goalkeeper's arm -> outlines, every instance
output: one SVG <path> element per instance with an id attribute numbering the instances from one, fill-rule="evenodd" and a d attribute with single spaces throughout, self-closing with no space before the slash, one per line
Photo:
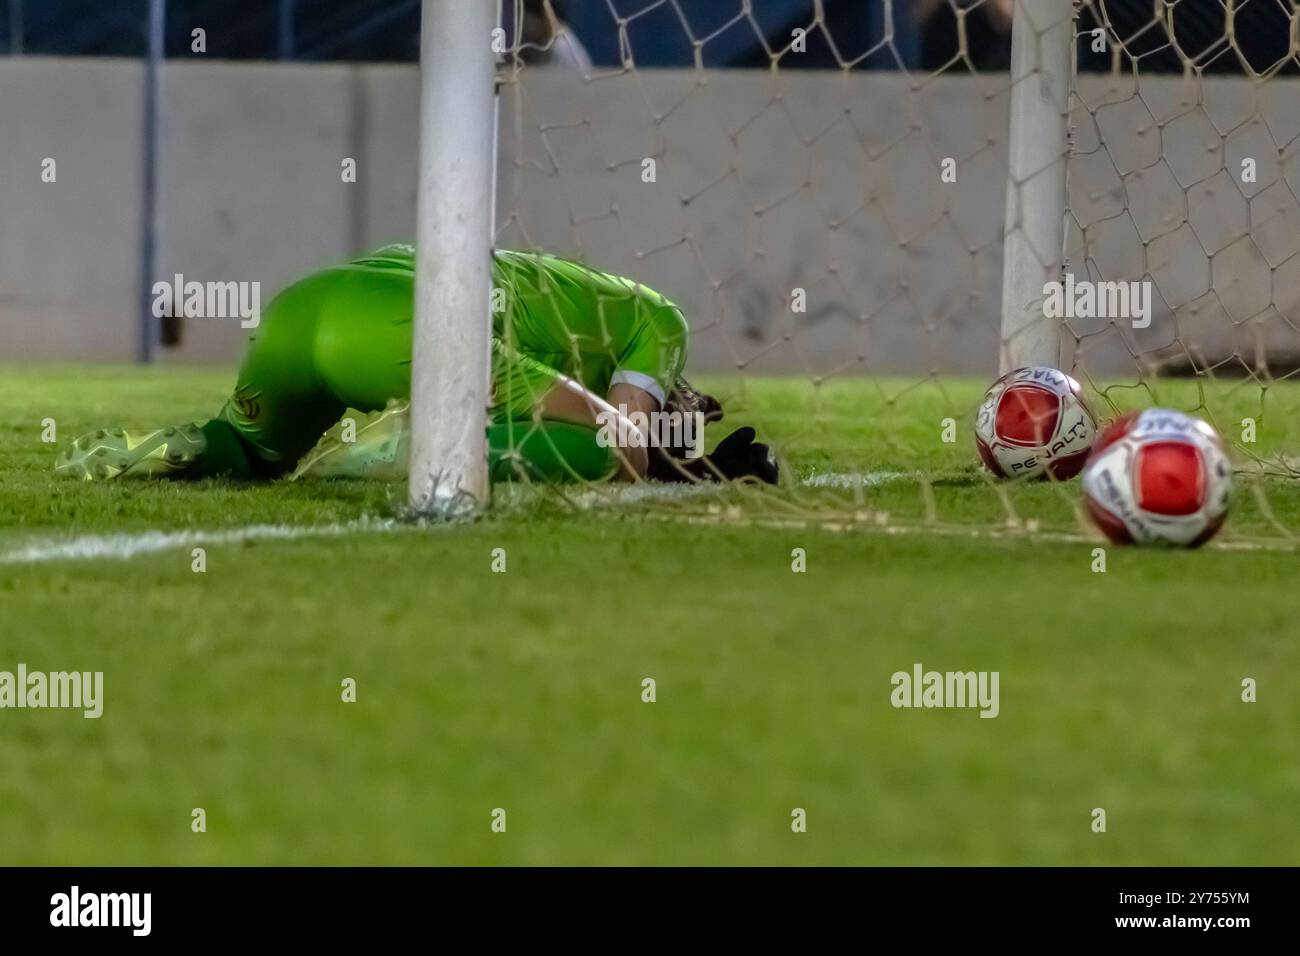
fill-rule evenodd
<path id="1" fill-rule="evenodd" d="M 659 410 L 659 401 L 655 396 L 637 386 L 620 382 L 611 386 L 606 398 L 602 398 L 571 378 L 560 376 L 538 406 L 542 417 L 597 428 L 608 422 L 613 422 L 614 448 L 619 461 L 618 480 L 635 481 L 645 477 L 649 466 L 648 437 L 638 429 L 628 415 L 638 412 L 648 415 Z"/>

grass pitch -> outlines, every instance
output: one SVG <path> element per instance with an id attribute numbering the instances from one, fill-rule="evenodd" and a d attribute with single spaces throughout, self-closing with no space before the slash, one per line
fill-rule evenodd
<path id="1" fill-rule="evenodd" d="M 91 721 L 69 710 L 0 710 L 0 864 L 767 864 L 1300 864 L 1300 656 L 1294 598 L 1300 483 L 1277 473 L 1300 448 L 1300 386 L 1220 382 L 1108 387 L 1095 401 L 1100 412 L 1158 402 L 1207 416 L 1234 442 L 1252 417 L 1257 441 L 1236 443 L 1239 496 L 1220 542 L 1195 553 L 1108 549 L 1106 573 L 1092 572 L 1094 541 L 1078 520 L 1076 483 L 993 486 L 976 471 L 968 421 L 984 384 L 966 380 L 718 381 L 734 424 L 752 420 L 783 449 L 794 486 L 772 493 L 733 488 L 660 500 L 588 490 L 513 496 L 494 516 L 467 526 L 387 530 L 405 489 L 377 482 L 89 484 L 53 480 L 41 422 L 53 418 L 60 442 L 104 424 L 159 424 L 207 417 L 230 386 L 229 372 L 84 368 L 8 369 L 0 379 L 0 669 L 104 671 L 104 717 Z M 892 708 L 890 676 L 919 662 L 927 669 L 1000 672 L 1000 714 Z M 206 533 L 207 572 L 195 574 L 187 538 L 126 558 L 43 559 L 70 541 L 118 551 L 153 531 Z M 238 529 L 269 524 L 284 532 L 369 520 L 354 532 L 302 538 L 249 538 Z M 791 549 L 806 549 L 807 573 L 791 573 Z M 1241 702 L 1243 678 L 1257 681 L 1258 702 Z M 807 811 L 807 833 L 791 832 L 793 809 Z M 340 701 L 343 679 L 356 680 L 357 702 Z M 191 811 L 205 809 L 207 832 L 191 832 Z M 1107 832 L 1092 832 L 1093 808 L 1106 809 Z M 506 810 L 506 833 L 491 831 L 493 809 Z M 495 548 L 505 548 L 507 572 L 491 572 Z M 642 702 L 643 679 L 656 680 L 656 702 Z M 943 442 L 944 418 L 955 419 L 957 442 Z"/>

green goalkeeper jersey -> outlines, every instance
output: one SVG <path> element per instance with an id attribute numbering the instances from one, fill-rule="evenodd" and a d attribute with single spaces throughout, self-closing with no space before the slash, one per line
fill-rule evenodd
<path id="1" fill-rule="evenodd" d="M 631 280 L 608 274 L 557 256 L 499 250 L 493 256 L 493 360 L 494 404 L 510 406 L 522 413 L 522 402 L 547 390 L 547 373 L 559 372 L 578 381 L 602 397 L 614 383 L 629 383 L 654 395 L 661 404 L 684 366 L 687 328 L 682 312 L 664 296 Z M 415 280 L 415 248 L 408 244 L 389 244 L 350 262 L 351 267 L 366 270 L 395 270 Z"/>
<path id="2" fill-rule="evenodd" d="M 290 467 L 347 408 L 368 412 L 384 408 L 389 400 L 410 398 L 415 263 L 413 246 L 394 244 L 305 278 L 283 290 L 269 304 L 251 338 L 235 391 L 220 414 L 270 473 Z M 494 423 L 530 421 L 539 402 L 563 375 L 575 379 L 602 398 L 613 384 L 626 382 L 653 394 L 662 403 L 683 368 L 687 330 L 681 311 L 661 295 L 634 282 L 549 255 L 502 251 L 494 253 L 490 416 Z"/>

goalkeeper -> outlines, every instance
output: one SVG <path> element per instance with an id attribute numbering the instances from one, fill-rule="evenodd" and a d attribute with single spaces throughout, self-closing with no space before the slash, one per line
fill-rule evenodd
<path id="1" fill-rule="evenodd" d="M 145 477 L 270 479 L 286 475 L 392 476 L 405 473 L 409 444 L 409 407 L 415 267 L 413 246 L 395 244 L 305 278 L 284 290 L 269 304 L 250 343 L 232 396 L 212 420 L 145 431 L 110 428 L 81 437 L 57 459 L 56 472 L 86 479 Z M 778 468 L 767 446 L 755 442 L 752 428 L 738 429 L 705 458 L 688 458 L 684 448 L 651 448 L 648 440 L 628 441 L 636 412 L 700 413 L 706 421 L 722 417 L 717 401 L 692 390 L 682 377 L 688 329 L 680 311 L 664 297 L 633 282 L 554 256 L 498 251 L 493 256 L 493 287 L 504 292 L 504 308 L 494 310 L 491 344 L 491 385 L 487 447 L 492 480 L 525 478 L 549 481 L 657 478 L 676 481 L 754 478 L 775 484 Z M 602 440 L 598 425 L 613 423 L 623 441 Z M 340 420 L 350 408 L 362 414 Z"/>

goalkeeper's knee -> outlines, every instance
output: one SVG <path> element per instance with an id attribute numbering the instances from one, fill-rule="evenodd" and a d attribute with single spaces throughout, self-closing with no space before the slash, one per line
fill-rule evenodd
<path id="1" fill-rule="evenodd" d="M 583 481 L 601 481 L 613 477 L 619 462 L 614 449 L 598 442 L 598 430 L 581 425 L 549 420 L 535 421 L 525 420 L 493 424 L 488 429 L 489 470 L 492 481 L 531 480 L 548 482 Z"/>

